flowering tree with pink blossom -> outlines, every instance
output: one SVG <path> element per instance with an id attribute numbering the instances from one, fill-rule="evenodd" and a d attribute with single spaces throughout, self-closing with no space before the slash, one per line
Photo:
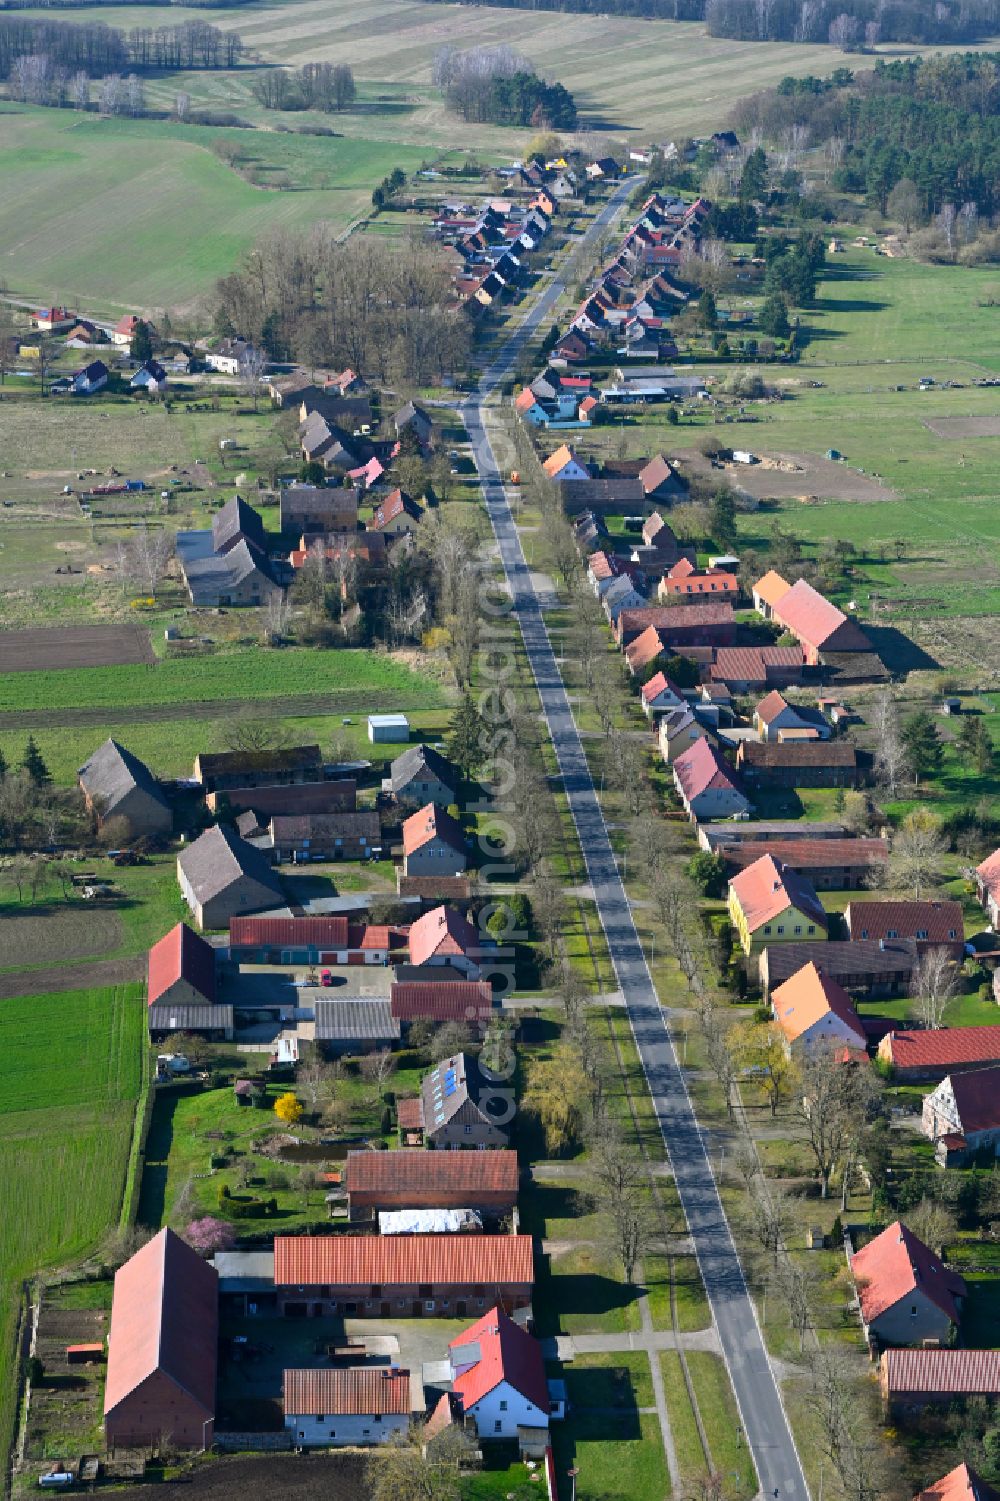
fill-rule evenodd
<path id="1" fill-rule="evenodd" d="M 231 1249 L 235 1243 L 235 1234 L 231 1226 L 217 1218 L 209 1216 L 188 1223 L 185 1233 L 185 1240 L 200 1254 L 207 1256 L 221 1250 Z"/>

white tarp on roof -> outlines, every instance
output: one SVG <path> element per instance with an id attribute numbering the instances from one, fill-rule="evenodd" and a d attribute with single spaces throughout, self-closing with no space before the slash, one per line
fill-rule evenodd
<path id="1" fill-rule="evenodd" d="M 451 1233 L 463 1230 L 483 1230 L 480 1214 L 470 1209 L 421 1209 L 417 1210 L 387 1211 L 378 1212 L 380 1234 L 386 1235 L 428 1233 Z"/>

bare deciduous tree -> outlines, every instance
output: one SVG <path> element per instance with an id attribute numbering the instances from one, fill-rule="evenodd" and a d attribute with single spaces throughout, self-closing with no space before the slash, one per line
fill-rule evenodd
<path id="1" fill-rule="evenodd" d="M 945 1009 L 956 993 L 958 984 L 958 968 L 945 947 L 935 947 L 927 950 L 920 959 L 914 981 L 915 1008 L 917 1015 L 925 1027 L 937 1029 L 942 1026 Z"/>

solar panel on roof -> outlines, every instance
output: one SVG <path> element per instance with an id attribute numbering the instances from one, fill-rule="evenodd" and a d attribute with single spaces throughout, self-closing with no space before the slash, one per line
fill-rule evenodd
<path id="1" fill-rule="evenodd" d="M 453 1080 L 445 1086 L 445 1096 L 452 1096 L 457 1090 L 457 1086 Z"/>

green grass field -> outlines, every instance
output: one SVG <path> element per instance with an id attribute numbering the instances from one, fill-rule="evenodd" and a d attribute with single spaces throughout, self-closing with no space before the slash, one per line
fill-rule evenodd
<path id="1" fill-rule="evenodd" d="M 117 1222 L 139 1089 L 144 1020 L 140 987 L 126 987 L 118 991 L 81 991 L 3 1001 L 0 1017 L 0 1197 L 6 1208 L 0 1227 L 0 1441 L 5 1449 L 13 1425 L 16 1390 L 13 1340 L 18 1283 L 39 1271 L 71 1262 L 88 1253 Z"/>
<path id="2" fill-rule="evenodd" d="M 323 651 L 297 649 L 269 652 L 256 649 L 188 660 L 174 659 L 156 663 L 7 674 L 0 688 L 0 711 L 60 710 L 83 706 L 118 710 L 124 702 L 135 706 L 256 700 L 303 694 L 329 694 L 332 708 L 361 706 L 373 697 L 398 700 L 401 707 L 435 707 L 444 698 L 437 684 L 389 657 L 365 650 Z"/>
<path id="3" fill-rule="evenodd" d="M 287 171 L 295 189 L 281 192 L 255 186 L 216 157 L 209 147 L 220 131 L 144 120 L 109 120 L 52 110 L 0 107 L 0 236 L 5 246 L 5 278 L 12 294 L 105 309 L 137 307 L 152 313 L 165 307 L 186 308 L 234 265 L 245 248 L 267 231 L 326 222 L 342 230 L 370 206 L 371 187 L 397 164 L 409 172 L 434 155 L 415 142 L 304 138 L 293 143 L 262 133 L 235 132 L 262 170 L 261 181 Z"/>

